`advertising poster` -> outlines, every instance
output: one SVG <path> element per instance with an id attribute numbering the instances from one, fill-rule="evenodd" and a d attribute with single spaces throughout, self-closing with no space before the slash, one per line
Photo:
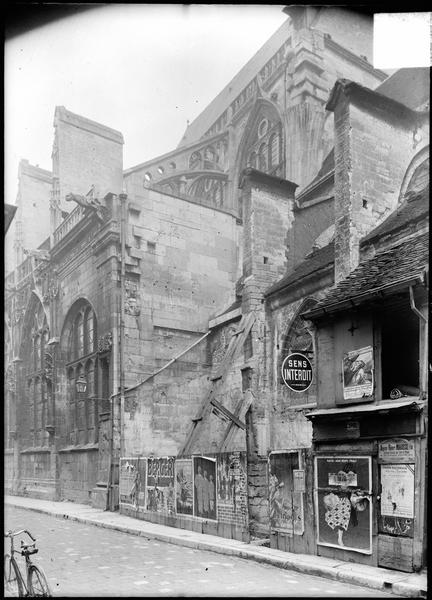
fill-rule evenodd
<path id="1" fill-rule="evenodd" d="M 371 345 L 363 348 L 345 353 L 343 360 L 343 385 L 344 399 L 350 399 L 367 397 L 373 395 L 373 349 Z"/>
<path id="2" fill-rule="evenodd" d="M 216 520 L 216 459 L 201 457 L 193 457 L 194 485 L 194 516 L 209 519 Z"/>
<path id="3" fill-rule="evenodd" d="M 272 530 L 277 531 L 300 535 L 304 532 L 303 493 L 294 491 L 295 487 L 294 480 L 294 471 L 298 469 L 299 465 L 298 452 L 291 453 L 271 453 L 269 457 L 269 494 L 270 516 L 270 525 Z"/>
<path id="4" fill-rule="evenodd" d="M 176 505 L 176 510 L 177 514 L 188 515 L 193 515 L 193 501 L 194 497 L 193 488 L 192 465 L 192 459 L 177 459 L 175 463 L 175 483 Z"/>
<path id="5" fill-rule="evenodd" d="M 370 500 L 371 486 L 371 457 L 351 456 L 315 457 L 315 475 L 316 487 L 315 494 L 318 544 L 342 548 L 368 554 L 372 553 L 372 508 Z"/>
<path id="6" fill-rule="evenodd" d="M 386 516 L 410 518 L 414 518 L 414 465 L 406 464 L 383 464 L 381 467 L 381 484 L 382 488 L 381 497 L 381 515 Z"/>
<path id="7" fill-rule="evenodd" d="M 147 505 L 146 507 L 148 511 L 172 514 L 175 512 L 174 466 L 175 461 L 175 457 L 163 457 L 159 458 L 147 458 Z"/>
<path id="8" fill-rule="evenodd" d="M 120 458 L 119 496 L 119 504 L 132 507 L 138 510 L 145 510 L 146 464 L 146 458 Z"/>
<path id="9" fill-rule="evenodd" d="M 383 461 L 388 462 L 394 462 L 398 463 L 405 462 L 413 462 L 415 458 L 415 450 L 414 441 L 412 440 L 400 438 L 384 440 L 378 444 L 378 458 Z"/>

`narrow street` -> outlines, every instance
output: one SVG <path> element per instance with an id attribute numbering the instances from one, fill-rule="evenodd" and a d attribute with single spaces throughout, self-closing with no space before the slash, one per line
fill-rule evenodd
<path id="1" fill-rule="evenodd" d="M 370 589 L 288 571 L 247 560 L 151 540 L 116 531 L 70 521 L 6 505 L 4 530 L 26 528 L 36 537 L 39 550 L 33 561 L 42 566 L 47 576 L 54 596 L 82 597 L 113 596 L 229 596 L 294 597 L 396 597 Z"/>

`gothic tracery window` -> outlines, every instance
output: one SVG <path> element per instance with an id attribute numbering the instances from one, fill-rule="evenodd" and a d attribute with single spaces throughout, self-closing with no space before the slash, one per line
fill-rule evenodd
<path id="1" fill-rule="evenodd" d="M 30 339 L 26 338 L 25 352 L 26 378 L 26 382 L 27 428 L 28 442 L 29 446 L 36 446 L 38 447 L 47 445 L 49 436 L 45 428 L 48 423 L 48 409 L 47 386 L 44 375 L 45 373 L 45 353 L 47 344 L 49 337 L 49 330 L 45 314 L 42 305 L 39 303 L 34 313 L 30 326 L 29 335 Z"/>
<path id="2" fill-rule="evenodd" d="M 278 371 L 281 385 L 283 386 L 284 391 L 288 390 L 282 380 L 280 368 L 285 357 L 292 353 L 300 353 L 305 355 L 311 363 L 313 370 L 315 361 L 314 342 L 308 325 L 302 318 L 300 314 L 313 308 L 317 302 L 315 299 L 311 298 L 304 301 L 298 310 L 297 315 L 290 324 L 283 339 L 282 346 L 280 350 L 278 363 L 279 365 Z M 294 392 L 290 393 L 290 403 L 295 404 L 308 404 L 316 401 L 316 382 L 314 379 L 312 384 L 307 391 L 299 393 Z"/>
<path id="3" fill-rule="evenodd" d="M 69 443 L 75 445 L 97 442 L 98 405 L 97 394 L 97 365 L 96 328 L 96 318 L 93 310 L 88 303 L 82 302 L 72 316 L 69 334 L 68 352 L 66 368 L 67 384 L 68 419 L 67 424 Z M 86 385 L 86 392 L 77 391 L 77 381 L 85 379 Z"/>
<path id="4" fill-rule="evenodd" d="M 246 143 L 244 154 L 244 167 L 251 167 L 265 173 L 277 176 L 284 176 L 283 156 L 282 147 L 283 143 L 282 136 L 282 124 L 278 115 L 271 109 L 267 107 L 262 109 L 262 113 L 254 122 L 256 124 L 251 126 L 251 132 Z"/>

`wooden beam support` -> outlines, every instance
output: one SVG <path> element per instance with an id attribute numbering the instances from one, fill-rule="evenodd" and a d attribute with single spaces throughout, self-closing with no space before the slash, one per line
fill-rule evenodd
<path id="1" fill-rule="evenodd" d="M 216 400 L 211 398 L 210 403 L 227 417 L 240 428 L 244 430 L 246 429 L 246 427 L 245 423 L 239 420 L 235 415 Z"/>

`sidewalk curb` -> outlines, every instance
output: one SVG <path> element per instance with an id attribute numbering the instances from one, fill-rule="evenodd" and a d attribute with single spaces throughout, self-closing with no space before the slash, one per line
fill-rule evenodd
<path id="1" fill-rule="evenodd" d="M 394 594 L 400 596 L 415 598 L 426 598 L 426 592 L 407 580 L 403 573 L 400 573 L 400 578 L 396 580 L 397 574 L 389 570 L 388 581 L 381 575 L 364 574 L 359 572 L 354 572 L 347 568 L 350 564 L 340 561 L 334 566 L 322 565 L 304 560 L 301 556 L 284 553 L 280 556 L 265 553 L 266 548 L 256 549 L 245 543 L 240 541 L 235 545 L 224 545 L 222 537 L 220 544 L 211 541 L 197 540 L 180 535 L 160 533 L 114 523 L 113 521 L 104 522 L 96 518 L 68 514 L 62 511 L 36 506 L 25 506 L 15 502 L 9 497 L 4 500 L 5 505 L 8 505 L 81 523 L 118 531 L 128 534 L 195 549 L 209 551 L 224 555 L 233 556 L 301 573 L 365 587 Z M 140 526 L 148 522 L 139 520 Z M 125 515 L 120 515 L 126 518 L 132 518 Z M 148 523 L 153 526 L 157 524 Z M 178 530 L 182 532 L 189 530 Z"/>

